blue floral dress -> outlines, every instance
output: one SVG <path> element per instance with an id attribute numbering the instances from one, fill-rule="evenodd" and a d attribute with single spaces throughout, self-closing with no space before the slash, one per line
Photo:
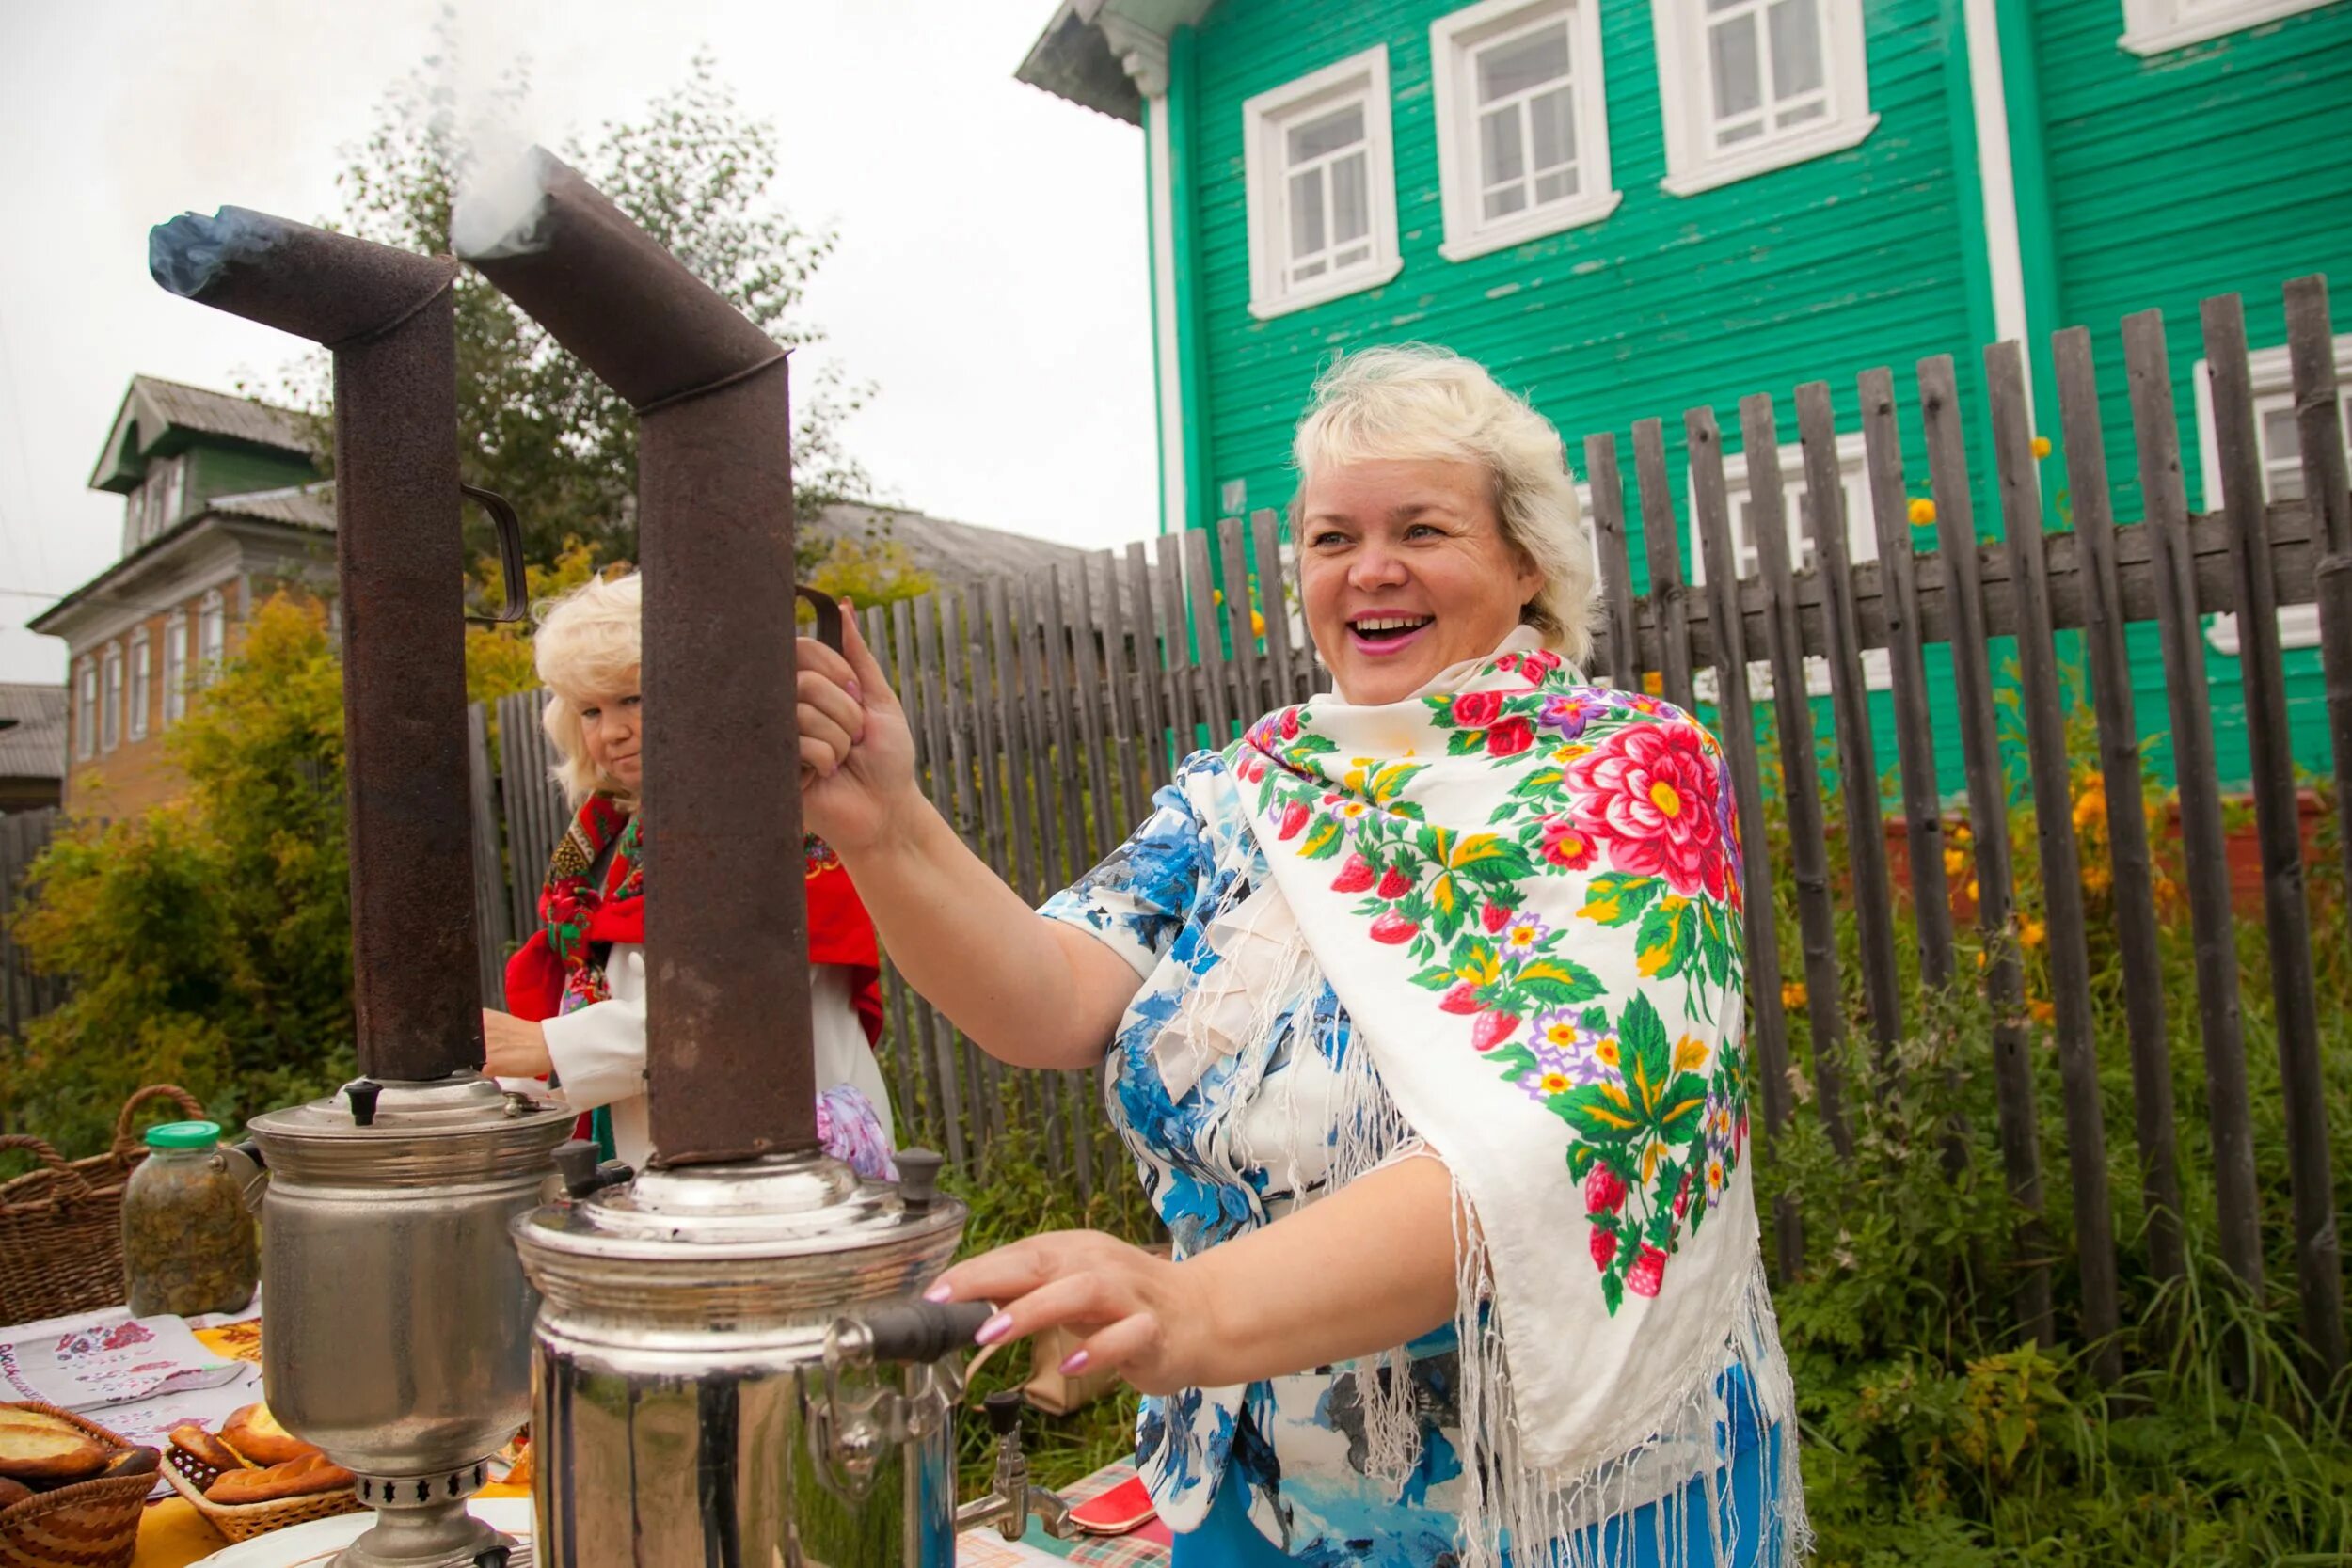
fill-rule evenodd
<path id="1" fill-rule="evenodd" d="M 1347 1019 L 1328 983 L 1314 984 L 1267 1034 L 1262 1056 L 1246 1051 L 1216 1060 L 1180 1096 L 1171 1096 L 1152 1048 L 1186 994 L 1221 962 L 1207 939 L 1211 921 L 1270 877 L 1233 779 L 1216 752 L 1191 755 L 1130 839 L 1041 911 L 1095 936 L 1124 957 L 1145 980 L 1119 1026 L 1108 1059 L 1106 1104 L 1181 1259 L 1263 1227 L 1325 1192 L 1337 1129 L 1301 1127 L 1297 1108 L 1327 1102 L 1327 1088 L 1353 1065 Z M 1442 1429 L 1454 1335 L 1450 1327 L 1411 1346 L 1412 1375 L 1424 1418 L 1417 1466 L 1400 1500 L 1364 1473 L 1367 1441 L 1350 1367 L 1330 1368 L 1231 1389 L 1194 1389 L 1144 1402 L 1138 1428 L 1138 1466 L 1171 1529 L 1198 1529 L 1223 1481 L 1220 1515 L 1239 1505 L 1268 1542 L 1289 1541 L 1290 1561 L 1422 1568 L 1450 1551 L 1455 1528 L 1446 1495 L 1461 1471 Z"/>
<path id="2" fill-rule="evenodd" d="M 1107 1059 L 1105 1103 L 1181 1259 L 1267 1225 L 1330 1189 L 1343 1132 L 1328 1108 L 1351 1102 L 1338 1085 L 1374 1072 L 1331 987 L 1318 976 L 1238 1051 L 1213 1058 L 1177 1093 L 1153 1047 L 1191 993 L 1225 961 L 1211 939 L 1216 922 L 1271 879 L 1238 785 L 1221 754 L 1204 751 L 1188 757 L 1132 837 L 1041 911 L 1086 931 L 1124 957 L 1143 981 L 1118 1027 Z M 1142 1402 L 1136 1461 L 1162 1518 L 1178 1533 L 1177 1564 L 1305 1563 L 1322 1568 L 1445 1568 L 1455 1561 L 1456 1514 L 1464 1483 L 1457 1439 L 1455 1330 L 1449 1326 L 1416 1342 L 1375 1374 L 1388 1380 L 1408 1366 L 1419 1435 L 1402 1489 L 1376 1470 L 1354 1363 L 1230 1388 L 1192 1389 Z M 1659 1560 L 1649 1544 L 1662 1509 L 1689 1513 L 1689 1531 L 1706 1536 L 1705 1512 L 1750 1544 L 1731 1560 L 1751 1561 L 1771 1544 L 1756 1525 L 1769 1506 L 1779 1435 L 1739 1419 L 1716 1431 L 1727 1487 L 1709 1500 L 1704 1485 L 1594 1527 L 1582 1545 L 1607 1560 L 1636 1565 Z M 1401 1152 L 1411 1133 L 1391 1117 L 1354 1128 L 1358 1160 Z"/>

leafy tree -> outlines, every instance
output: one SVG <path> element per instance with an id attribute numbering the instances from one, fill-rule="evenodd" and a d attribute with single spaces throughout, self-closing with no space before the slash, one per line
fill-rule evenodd
<path id="1" fill-rule="evenodd" d="M 837 241 L 832 230 L 804 229 L 770 198 L 777 167 L 774 126 L 744 112 L 706 53 L 695 57 L 685 84 L 651 103 L 640 119 L 612 120 L 558 151 L 644 228 L 778 341 L 803 351 L 823 341 L 803 311 L 806 287 Z M 470 268 L 455 284 L 458 388 L 465 480 L 506 495 L 521 515 L 529 560 L 552 563 L 572 538 L 586 542 L 599 561 L 635 560 L 636 418 L 627 404 Z M 387 95 L 374 128 L 353 150 L 338 181 L 342 210 L 333 226 L 375 242 L 411 250 L 447 252 L 453 194 L 468 173 L 469 153 L 441 87 L 448 40 Z M 840 427 L 872 391 L 828 367 L 796 376 L 793 444 L 796 506 L 803 517 L 829 501 L 867 498 L 874 483 L 843 445 Z M 324 452 L 329 380 L 323 356 L 290 372 L 282 392 L 315 414 Z M 528 87 L 515 76 L 503 91 L 518 99 Z M 474 532 L 474 544 L 486 554 L 487 531 Z"/>
<path id="2" fill-rule="evenodd" d="M 283 595 L 266 601 L 248 623 L 242 650 L 167 739 L 190 786 L 184 799 L 110 824 L 88 818 L 56 838 L 29 874 L 40 890 L 15 929 L 34 964 L 72 982 L 66 1004 L 28 1024 L 20 1056 L 0 1069 L 12 1123 L 32 1127 L 71 1154 L 103 1148 L 120 1101 L 144 1082 L 180 1082 L 227 1120 L 325 1092 L 353 1071 L 341 673 L 318 604 Z"/>

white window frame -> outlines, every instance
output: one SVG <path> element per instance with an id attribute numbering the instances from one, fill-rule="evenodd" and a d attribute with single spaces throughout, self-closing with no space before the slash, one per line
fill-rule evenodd
<path id="1" fill-rule="evenodd" d="M 88 761 L 97 755 L 99 707 L 99 673 L 95 658 L 86 656 L 79 662 L 77 679 L 77 697 L 75 727 L 75 752 L 77 760 Z"/>
<path id="2" fill-rule="evenodd" d="M 221 591 L 216 588 L 206 593 L 200 601 L 197 626 L 197 657 L 198 682 L 200 687 L 209 687 L 218 678 L 225 661 L 226 631 L 226 602 Z"/>
<path id="3" fill-rule="evenodd" d="M 2294 406 L 2289 348 L 2282 345 L 2251 352 L 2249 356 L 2249 380 L 2254 398 L 2254 433 L 2267 496 L 2268 462 L 2263 448 L 2265 415 Z M 2225 504 L 2223 468 L 2218 457 L 2217 430 L 2206 359 L 2199 358 L 2192 369 L 2204 510 L 2217 511 Z M 2317 603 L 2283 605 L 2276 611 L 2281 650 L 2317 646 L 2322 641 Z M 2207 640 L 2216 652 L 2235 657 L 2243 643 L 2235 612 L 2219 612 L 2207 624 Z M 2338 387 L 2339 411 L 2352 447 L 2352 382 L 2340 377 Z M 2352 359 L 2352 333 L 2334 338 L 2334 350 L 2339 366 Z"/>
<path id="4" fill-rule="evenodd" d="M 2122 0 L 2124 29 L 2117 43 L 2124 51 L 2146 57 L 2319 8 L 2332 0 Z"/>
<path id="5" fill-rule="evenodd" d="M 1252 283 L 1249 311 L 1257 319 L 1269 319 L 1379 286 L 1396 277 L 1403 264 L 1399 248 L 1387 47 L 1383 43 L 1247 100 L 1243 106 L 1248 225 Z M 1287 168 L 1282 142 L 1285 131 L 1302 118 L 1325 113 L 1352 100 L 1360 101 L 1364 114 L 1370 252 L 1364 261 L 1295 285 L 1289 279 Z"/>
<path id="6" fill-rule="evenodd" d="M 119 642 L 108 642 L 102 651 L 101 716 L 101 751 L 111 753 L 121 743 L 124 690 L 123 685 L 124 666 L 122 648 Z"/>
<path id="7" fill-rule="evenodd" d="M 1868 76 L 1862 0 L 1818 0 L 1827 107 L 1820 119 L 1718 150 L 1714 142 L 1712 74 L 1709 66 L 1707 0 L 1651 0 L 1669 172 L 1661 184 L 1669 194 L 1686 196 L 1852 147 L 1866 139 L 1879 121 L 1868 103 Z M 1761 52 L 1768 59 L 1770 47 L 1760 41 Z"/>
<path id="8" fill-rule="evenodd" d="M 1850 565 L 1879 560 L 1880 551 L 1863 434 L 1857 431 L 1838 435 L 1836 445 Z M 1793 442 L 1778 449 L 1792 571 L 1802 572 L 1811 565 L 1812 536 L 1801 505 L 1806 480 L 1803 445 Z M 1735 564 L 1741 581 L 1756 575 L 1761 568 L 1740 515 L 1751 492 L 1745 462 L 1739 452 L 1724 453 L 1726 499 Z M 1886 648 L 1862 650 L 1865 690 L 1883 690 L 1891 688 L 1891 665 Z M 1820 697 L 1831 694 L 1831 672 L 1826 657 L 1814 655 L 1804 657 L 1807 696 Z M 1750 660 L 1749 680 L 1752 699 L 1760 703 L 1774 694 L 1769 657 Z M 1692 566 L 1688 578 L 1694 589 L 1705 587 L 1705 554 L 1694 508 L 1689 537 Z M 1694 677 L 1694 689 L 1705 701 L 1716 701 L 1715 671 L 1711 666 Z"/>
<path id="9" fill-rule="evenodd" d="M 188 653 L 189 621 L 183 610 L 174 610 L 166 621 L 162 667 L 164 686 L 164 723 L 167 728 L 183 717 L 186 711 L 189 661 Z"/>
<path id="10" fill-rule="evenodd" d="M 133 635 L 130 645 L 128 704 L 125 719 L 125 735 L 129 741 L 143 741 L 149 734 L 149 711 L 152 697 L 152 654 L 149 632 L 143 627 Z"/>
<path id="11" fill-rule="evenodd" d="M 1484 0 L 1438 20 L 1429 29 L 1445 238 L 1438 250 L 1447 260 L 1461 261 L 1603 219 L 1623 200 L 1613 184 L 1609 155 L 1606 87 L 1597 0 Z M 1491 220 L 1485 219 L 1476 51 L 1509 36 L 1565 20 L 1569 33 L 1570 75 L 1580 190 L 1569 198 Z"/>

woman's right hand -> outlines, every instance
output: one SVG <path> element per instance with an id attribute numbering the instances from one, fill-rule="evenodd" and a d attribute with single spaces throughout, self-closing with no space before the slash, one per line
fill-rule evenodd
<path id="1" fill-rule="evenodd" d="M 914 744 L 902 707 L 860 633 L 855 613 L 843 615 L 844 652 L 837 652 L 810 636 L 798 639 L 797 689 L 804 827 L 848 856 L 884 840 L 906 820 L 903 813 L 922 800 L 914 780 Z"/>

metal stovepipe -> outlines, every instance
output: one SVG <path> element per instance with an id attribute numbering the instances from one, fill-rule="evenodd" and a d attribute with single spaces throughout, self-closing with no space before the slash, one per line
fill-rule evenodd
<path id="1" fill-rule="evenodd" d="M 459 270 L 453 259 L 408 253 L 245 209 L 226 206 L 210 218 L 190 213 L 152 230 L 150 271 L 170 293 L 323 344 L 333 353 L 337 541 L 342 636 L 358 1063 L 363 1075 L 374 1080 L 434 1081 L 484 1064 L 465 729 L 463 550 L 452 286 Z"/>
<path id="2" fill-rule="evenodd" d="M 497 244 L 465 257 L 639 412 L 639 524 L 647 633 L 644 645 L 648 1085 L 653 1164 L 665 1168 L 818 1149 L 796 717 L 788 696 L 794 657 L 792 480 L 786 352 L 559 159 L 534 149 L 538 201 Z"/>

